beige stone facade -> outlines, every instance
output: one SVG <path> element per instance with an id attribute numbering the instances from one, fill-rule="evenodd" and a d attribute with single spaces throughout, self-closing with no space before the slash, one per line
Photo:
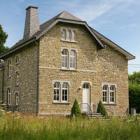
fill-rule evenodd
<path id="1" fill-rule="evenodd" d="M 7 110 L 11 110 L 36 114 L 39 115 L 65 115 L 70 114 L 71 108 L 75 99 L 77 99 L 82 110 L 83 107 L 83 101 L 86 97 L 82 94 L 87 92 L 83 87 L 85 83 L 88 84 L 88 106 L 94 114 L 97 110 L 98 102 L 103 100 L 103 85 L 115 85 L 114 102 L 108 102 L 104 103 L 109 115 L 127 115 L 129 106 L 128 95 L 128 59 L 134 59 L 134 56 L 124 50 L 96 31 L 92 30 L 86 23 L 66 12 L 62 12 L 56 19 L 54 18 L 39 27 L 40 31 L 34 34 L 35 36 L 26 39 L 26 37 L 20 41 L 8 52 L 0 57 L 0 59 L 4 59 L 4 67 L 0 71 L 0 99 L 1 103 Z M 62 69 L 62 49 L 75 50 L 76 54 L 76 69 Z M 68 87 L 67 98 L 69 99 L 65 102 L 54 102 L 54 83 L 59 81 L 60 83 L 67 82 L 69 86 Z M 70 41 L 62 40 L 62 29 L 70 29 L 74 31 L 75 37 L 75 41 Z M 106 97 L 111 99 L 112 89 L 109 87 L 108 91 L 110 92 L 109 97 Z M 31 20 L 30 15 L 28 16 L 27 20 Z M 30 7 L 26 9 L 34 8 L 38 9 L 35 7 Z M 7 75 L 10 71 L 10 76 Z M 10 62 L 10 69 L 9 66 L 9 60 Z M 18 84 L 16 83 L 18 78 Z M 18 58 L 18 64 L 17 61 L 17 56 Z"/>
<path id="2" fill-rule="evenodd" d="M 52 114 L 57 113 L 59 114 L 64 113 L 69 114 L 74 101 L 76 98 L 82 104 L 82 89 L 78 90 L 80 86 L 81 88 L 83 80 L 89 82 L 91 86 L 91 108 L 93 104 L 97 107 L 99 100 L 102 100 L 102 83 L 112 83 L 117 85 L 116 99 L 116 103 L 111 105 L 105 105 L 108 111 L 112 115 L 124 115 L 128 110 L 128 84 L 127 63 L 127 59 L 121 54 L 110 47 L 103 49 L 98 49 L 96 43 L 90 33 L 84 27 L 80 26 L 76 26 L 68 24 L 58 24 L 47 34 L 40 40 L 39 55 L 39 114 Z M 53 103 L 53 80 L 64 81 L 70 81 L 69 98 L 68 103 L 62 104 L 64 103 Z M 61 49 L 62 47 L 71 49 L 72 48 L 76 49 L 77 53 L 77 69 L 73 71 L 69 70 L 61 70 Z M 75 43 L 61 41 L 60 29 L 63 27 L 75 28 L 77 34 Z"/>

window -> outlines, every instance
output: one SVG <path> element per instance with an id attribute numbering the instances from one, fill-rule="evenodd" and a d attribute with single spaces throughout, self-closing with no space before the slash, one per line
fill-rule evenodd
<path id="1" fill-rule="evenodd" d="M 61 39 L 63 40 L 67 40 L 67 39 L 66 36 L 67 38 L 67 33 L 66 29 L 62 29 L 61 32 Z"/>
<path id="2" fill-rule="evenodd" d="M 61 29 L 61 40 L 65 41 L 74 42 L 75 42 L 75 30 L 68 28 L 65 28 Z"/>
<path id="3" fill-rule="evenodd" d="M 62 100 L 63 102 L 67 102 L 68 100 L 68 83 L 64 82 L 62 85 Z"/>
<path id="4" fill-rule="evenodd" d="M 18 64 L 19 64 L 19 56 L 16 56 L 15 59 L 15 63 Z"/>
<path id="5" fill-rule="evenodd" d="M 8 77 L 12 77 L 11 76 L 12 67 L 11 60 L 8 60 Z"/>
<path id="6" fill-rule="evenodd" d="M 19 94 L 17 93 L 15 93 L 15 105 L 18 106 L 19 104 Z"/>
<path id="7" fill-rule="evenodd" d="M 104 85 L 103 88 L 103 100 L 102 98 L 103 102 L 103 103 L 107 103 L 109 101 L 107 100 L 108 96 L 107 93 L 108 95 L 108 85 Z"/>
<path id="8" fill-rule="evenodd" d="M 109 101 L 110 103 L 114 103 L 115 101 L 115 92 L 116 90 L 115 85 L 111 85 L 110 88 L 110 94 L 109 99 L 110 97 Z"/>
<path id="9" fill-rule="evenodd" d="M 69 62 L 69 57 L 68 50 L 67 49 L 63 49 L 62 52 L 62 68 L 66 68 L 67 70 L 68 67 L 68 63 L 69 65 L 68 60 Z"/>
<path id="10" fill-rule="evenodd" d="M 9 87 L 7 90 L 7 104 L 10 105 L 11 105 L 11 92 Z"/>
<path id="11" fill-rule="evenodd" d="M 105 84 L 104 86 L 103 84 L 102 95 L 102 99 L 103 103 L 106 103 L 111 104 L 116 102 L 116 98 L 115 100 L 116 94 L 116 85 L 110 84 Z"/>
<path id="12" fill-rule="evenodd" d="M 60 101 L 60 83 L 58 82 L 57 81 L 54 85 L 54 99 L 52 100 L 56 101 Z"/>
<path id="13" fill-rule="evenodd" d="M 68 96 L 69 86 L 68 82 L 55 82 L 54 85 L 54 92 L 53 101 L 56 102 L 63 102 L 61 103 L 65 102 L 68 102 Z"/>
<path id="14" fill-rule="evenodd" d="M 72 49 L 68 50 L 69 49 L 63 49 L 62 52 L 62 69 L 76 69 L 76 62 L 77 60 L 76 61 L 77 56 L 76 51 Z"/>
<path id="15" fill-rule="evenodd" d="M 16 72 L 16 76 L 15 80 L 16 82 L 16 86 L 19 86 L 19 72 Z"/>
<path id="16" fill-rule="evenodd" d="M 71 69 L 75 69 L 76 67 L 76 51 L 75 50 L 71 50 L 70 53 L 70 67 Z"/>

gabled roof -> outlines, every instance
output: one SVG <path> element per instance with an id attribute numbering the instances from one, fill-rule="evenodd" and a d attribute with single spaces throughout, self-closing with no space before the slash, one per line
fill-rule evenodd
<path id="1" fill-rule="evenodd" d="M 134 59 L 136 57 L 134 56 L 128 52 L 126 51 L 115 43 L 110 40 L 98 32 L 94 29 L 88 26 L 87 22 L 84 21 L 73 15 L 66 11 L 64 11 L 60 13 L 51 19 L 40 25 L 40 31 L 39 31 L 36 33 L 30 38 L 25 40 L 26 39 L 23 39 L 17 42 L 9 51 L 2 55 L 0 57 L 1 58 L 8 55 L 9 54 L 27 45 L 27 44 L 39 39 L 40 37 L 46 33 L 59 22 L 68 23 L 77 24 L 85 26 L 87 29 L 91 34 L 97 42 L 101 48 L 105 48 L 105 46 L 104 42 L 108 43 L 115 49 L 124 55 L 125 55 L 128 60 Z"/>

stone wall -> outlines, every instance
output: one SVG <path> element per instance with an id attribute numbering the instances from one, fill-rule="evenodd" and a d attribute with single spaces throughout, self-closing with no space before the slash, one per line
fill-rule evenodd
<path id="1" fill-rule="evenodd" d="M 37 111 L 37 74 L 38 66 L 37 68 L 38 56 L 38 48 L 36 44 L 35 43 L 27 46 L 23 49 L 16 53 L 12 54 L 6 58 L 4 58 L 5 60 L 5 65 L 4 88 L 4 103 L 7 104 L 7 89 L 10 88 L 12 96 L 12 104 L 9 106 L 7 106 L 8 111 L 9 110 L 13 110 L 13 109 L 21 112 L 34 113 L 38 112 Z M 11 60 L 12 64 L 11 76 L 9 78 L 8 75 L 8 60 Z M 15 93 L 18 93 L 19 95 L 19 104 L 16 108 L 15 105 Z M 19 74 L 19 85 L 16 85 L 16 72 L 20 73 Z M 19 58 L 19 63 L 16 64 L 16 59 L 17 55 Z"/>
<path id="2" fill-rule="evenodd" d="M 82 88 L 78 88 L 82 86 L 82 81 L 88 81 L 91 85 L 91 106 L 95 105 L 97 107 L 99 100 L 102 100 L 102 83 L 106 82 L 116 84 L 117 88 L 116 99 L 117 99 L 116 104 L 112 105 L 105 105 L 110 115 L 125 115 L 128 108 L 128 82 L 127 65 L 127 61 L 125 57 L 121 54 L 113 49 L 109 45 L 104 49 L 99 49 L 96 44 L 95 40 L 87 30 L 85 27 L 79 25 L 63 24 L 57 24 L 56 26 L 40 39 L 39 56 L 39 114 L 69 114 L 75 98 L 76 98 L 80 104 L 82 101 Z M 60 103 L 57 104 L 53 102 L 53 80 L 58 80 L 62 81 L 65 80 L 70 82 L 69 95 L 69 102 L 64 104 Z M 77 51 L 77 68 L 75 71 L 63 70 L 61 68 L 61 47 L 70 48 L 75 48 Z M 74 43 L 61 41 L 60 37 L 60 33 L 61 27 L 68 27 L 72 28 L 76 30 L 76 42 Z"/>

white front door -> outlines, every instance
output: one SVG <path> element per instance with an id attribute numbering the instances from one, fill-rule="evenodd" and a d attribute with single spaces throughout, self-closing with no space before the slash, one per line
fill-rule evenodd
<path id="1" fill-rule="evenodd" d="M 82 112 L 88 113 L 90 110 L 90 87 L 89 83 L 84 83 L 83 86 L 82 100 Z"/>

